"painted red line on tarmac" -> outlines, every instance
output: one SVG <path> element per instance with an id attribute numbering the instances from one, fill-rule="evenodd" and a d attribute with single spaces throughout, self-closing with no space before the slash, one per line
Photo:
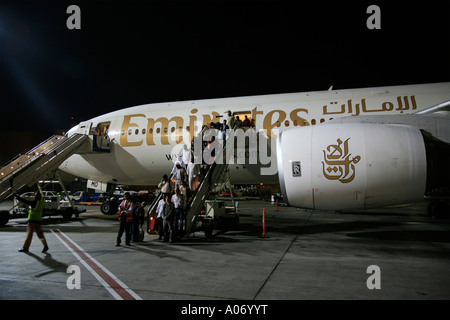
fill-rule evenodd
<path id="1" fill-rule="evenodd" d="M 106 272 L 105 273 L 104 267 L 100 265 L 90 257 L 70 239 L 63 233 L 57 229 L 52 229 L 56 236 L 57 236 L 73 250 L 85 263 L 91 267 L 93 271 L 107 283 L 109 287 L 115 291 L 119 295 L 121 299 L 128 300 L 136 300 L 138 296 L 134 296 L 130 293 L 128 288 L 126 288 L 118 282 Z"/>

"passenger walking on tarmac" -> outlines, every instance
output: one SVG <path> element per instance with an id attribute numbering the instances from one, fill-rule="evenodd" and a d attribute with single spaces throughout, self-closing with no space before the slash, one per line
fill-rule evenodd
<path id="1" fill-rule="evenodd" d="M 146 203 L 145 201 L 141 201 L 140 206 L 138 209 L 138 215 L 139 225 L 142 229 L 143 223 L 144 225 L 145 215 L 145 209 Z"/>
<path id="2" fill-rule="evenodd" d="M 140 242 L 143 241 L 144 232 L 142 228 L 144 223 L 145 217 L 145 210 L 146 202 L 142 200 L 137 211 L 138 214 L 137 217 L 139 227 L 138 232 L 138 239 L 136 239 Z"/>
<path id="3" fill-rule="evenodd" d="M 18 200 L 31 206 L 28 215 L 28 222 L 26 239 L 22 248 L 17 251 L 21 252 L 28 252 L 32 241 L 33 233 L 36 232 L 44 247 L 43 248 L 42 253 L 46 253 L 49 249 L 44 235 L 41 228 L 42 220 L 42 215 L 45 203 L 41 193 L 38 190 L 35 195 L 35 199 L 30 201 L 31 200 L 26 200 L 15 194 L 14 195 Z"/>
<path id="4" fill-rule="evenodd" d="M 159 200 L 158 205 L 156 211 L 157 215 L 155 223 L 156 224 L 155 229 L 156 227 L 159 236 L 159 240 L 161 240 L 164 232 L 163 223 L 162 211 L 165 203 L 165 200 L 164 196 Z"/>
<path id="5" fill-rule="evenodd" d="M 173 225 L 172 227 L 174 216 L 174 206 L 172 202 L 171 203 L 170 198 L 167 194 L 165 197 L 165 201 L 162 212 L 163 221 L 164 235 L 164 242 L 167 242 L 172 243 L 173 229 Z"/>
<path id="6" fill-rule="evenodd" d="M 136 202 L 136 197 L 132 196 L 130 202 L 131 204 L 129 210 L 127 210 L 125 214 L 126 220 L 125 229 L 126 235 L 125 239 L 126 241 L 126 245 L 130 245 L 130 241 L 134 241 L 134 234 L 135 230 L 134 225 L 135 210 L 137 209 Z M 127 233 L 128 230 L 128 235 Z"/>
<path id="7" fill-rule="evenodd" d="M 116 246 L 120 246 L 121 242 L 121 238 L 125 230 L 126 235 L 125 236 L 125 240 L 127 245 L 130 245 L 130 235 L 131 237 L 130 230 L 130 224 L 127 224 L 127 216 L 126 218 L 127 213 L 131 208 L 130 194 L 131 193 L 127 192 L 124 195 L 124 199 L 119 206 L 119 219 L 120 223 L 119 230 L 116 242 Z"/>
<path id="8" fill-rule="evenodd" d="M 143 224 L 145 211 L 144 212 L 145 203 L 144 201 L 140 202 L 141 203 L 137 202 L 137 199 L 133 198 L 132 199 L 132 207 L 131 211 L 132 215 L 131 227 L 132 239 L 133 242 L 140 242 L 139 236 L 140 232 L 140 228 L 141 228 Z"/>

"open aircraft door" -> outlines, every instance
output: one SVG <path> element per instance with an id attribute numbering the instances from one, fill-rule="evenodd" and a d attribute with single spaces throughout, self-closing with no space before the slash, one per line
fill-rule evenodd
<path id="1" fill-rule="evenodd" d="M 80 122 L 77 129 L 75 133 L 83 134 L 88 135 L 91 133 L 92 121 L 87 121 L 83 122 Z"/>

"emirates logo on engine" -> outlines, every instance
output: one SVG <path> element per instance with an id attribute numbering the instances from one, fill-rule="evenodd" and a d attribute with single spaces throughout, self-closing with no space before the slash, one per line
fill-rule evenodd
<path id="1" fill-rule="evenodd" d="M 326 150 L 323 150 L 324 157 L 324 161 L 322 161 L 323 167 L 323 174 L 326 179 L 333 180 L 337 180 L 343 183 L 348 183 L 352 181 L 355 177 L 355 165 L 362 159 L 359 155 L 352 157 L 352 155 L 349 151 L 349 138 L 342 143 L 342 141 L 339 137 L 337 140 L 337 144 L 332 144 L 327 146 Z"/>

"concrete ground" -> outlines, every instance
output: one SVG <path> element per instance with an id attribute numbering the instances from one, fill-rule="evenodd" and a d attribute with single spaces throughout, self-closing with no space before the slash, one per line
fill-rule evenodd
<path id="1" fill-rule="evenodd" d="M 151 300 L 252 300 L 347 299 L 450 299 L 450 220 L 436 221 L 426 216 L 424 204 L 403 208 L 337 215 L 331 212 L 311 212 L 280 206 L 278 211 L 270 203 L 259 200 L 239 201 L 240 225 L 230 230 L 215 230 L 212 239 L 205 239 L 203 232 L 196 232 L 187 239 L 171 244 L 160 242 L 157 236 L 145 235 L 144 242 L 116 248 L 115 241 L 118 229 L 117 217 L 103 216 L 98 207 L 87 207 L 87 212 L 69 221 L 64 221 L 58 217 L 44 218 L 43 227 L 50 249 L 46 254 L 41 253 L 42 245 L 35 234 L 29 253 L 18 253 L 25 238 L 27 220 L 23 219 L 12 220 L 0 230 L 0 299 L 19 300 L 35 299 L 46 300 L 58 299 L 103 300 L 124 298 Z M 266 208 L 266 237 L 262 237 L 262 209 Z M 70 266 L 77 266 L 79 271 L 66 272 Z M 7 202 L 0 205 L 3 209 L 9 206 Z M 78 283 L 80 288 L 68 289 Z"/>

